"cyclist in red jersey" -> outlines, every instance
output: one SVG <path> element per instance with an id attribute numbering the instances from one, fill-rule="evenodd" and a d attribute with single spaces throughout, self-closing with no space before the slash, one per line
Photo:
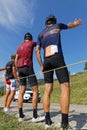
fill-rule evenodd
<path id="1" fill-rule="evenodd" d="M 33 67 L 33 59 L 32 61 L 33 55 L 33 50 L 36 45 L 36 42 L 33 41 L 33 38 L 32 36 L 29 32 L 25 34 L 24 38 L 24 42 L 20 45 L 19 46 L 17 50 L 15 61 L 15 64 L 18 71 L 19 76 L 20 90 L 18 98 L 18 102 L 19 114 L 19 122 L 23 121 L 27 119 L 25 115 L 23 113 L 23 98 L 25 91 L 27 83 L 27 79 L 29 83 L 31 88 L 32 88 L 33 94 L 32 102 L 33 110 L 33 115 L 32 122 L 39 122 L 44 120 L 45 118 L 44 116 L 40 117 L 42 116 L 38 116 L 37 112 L 38 92 L 38 85 L 37 81 Z M 34 76 L 31 76 L 32 75 Z"/>

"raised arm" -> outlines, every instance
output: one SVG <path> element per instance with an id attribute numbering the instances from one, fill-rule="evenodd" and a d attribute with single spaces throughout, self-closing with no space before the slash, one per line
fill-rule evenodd
<path id="1" fill-rule="evenodd" d="M 81 19 L 77 19 L 76 21 L 75 19 L 73 23 L 68 23 L 68 28 L 73 28 L 78 26 L 82 24 L 82 20 Z"/>

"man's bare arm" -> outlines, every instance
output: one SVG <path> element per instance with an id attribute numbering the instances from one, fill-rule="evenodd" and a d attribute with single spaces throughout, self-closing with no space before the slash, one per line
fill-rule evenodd
<path id="1" fill-rule="evenodd" d="M 75 19 L 73 23 L 68 23 L 68 28 L 73 28 L 78 26 L 82 24 L 82 20 L 81 19 L 77 19 L 76 21 Z"/>
<path id="2" fill-rule="evenodd" d="M 40 52 L 41 48 L 42 47 L 38 46 L 36 48 L 36 56 L 40 66 L 42 71 L 43 71 L 43 64 Z"/>

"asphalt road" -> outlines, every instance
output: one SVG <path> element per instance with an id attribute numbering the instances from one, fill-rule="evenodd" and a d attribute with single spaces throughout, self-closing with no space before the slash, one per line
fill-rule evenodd
<path id="1" fill-rule="evenodd" d="M 71 127 L 75 128 L 77 130 L 87 130 L 87 105 L 70 105 L 69 119 L 69 123 Z M 61 121 L 61 117 L 60 106 L 59 104 L 51 104 L 51 112 L 50 110 L 51 114 L 51 118 L 53 122 L 54 120 L 55 124 L 57 124 L 59 126 Z M 23 106 L 24 113 L 25 115 L 30 117 L 31 119 L 32 117 L 32 103 L 24 103 Z M 14 115 L 15 114 L 17 117 L 18 113 L 18 107 L 17 100 L 16 102 L 12 102 L 11 107 L 12 108 L 10 108 Z M 40 116 L 44 115 L 44 113 L 43 108 L 41 103 L 38 103 L 38 115 L 42 115 Z M 4 110 L 3 109 L 3 106 L 4 102 L 3 98 L 0 98 L 0 109 Z M 44 122 L 41 124 L 44 125 Z"/>

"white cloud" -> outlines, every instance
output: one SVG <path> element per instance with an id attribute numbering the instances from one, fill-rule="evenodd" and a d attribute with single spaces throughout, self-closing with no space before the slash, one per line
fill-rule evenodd
<path id="1" fill-rule="evenodd" d="M 35 6 L 34 8 L 36 0 L 0 0 L 0 25 L 5 27 L 9 29 L 9 28 L 11 29 L 15 29 L 15 27 L 22 27 L 20 26 L 24 27 L 28 27 L 26 26 L 31 27 L 33 25 L 34 19 L 34 12 L 35 12 L 34 10 Z"/>

